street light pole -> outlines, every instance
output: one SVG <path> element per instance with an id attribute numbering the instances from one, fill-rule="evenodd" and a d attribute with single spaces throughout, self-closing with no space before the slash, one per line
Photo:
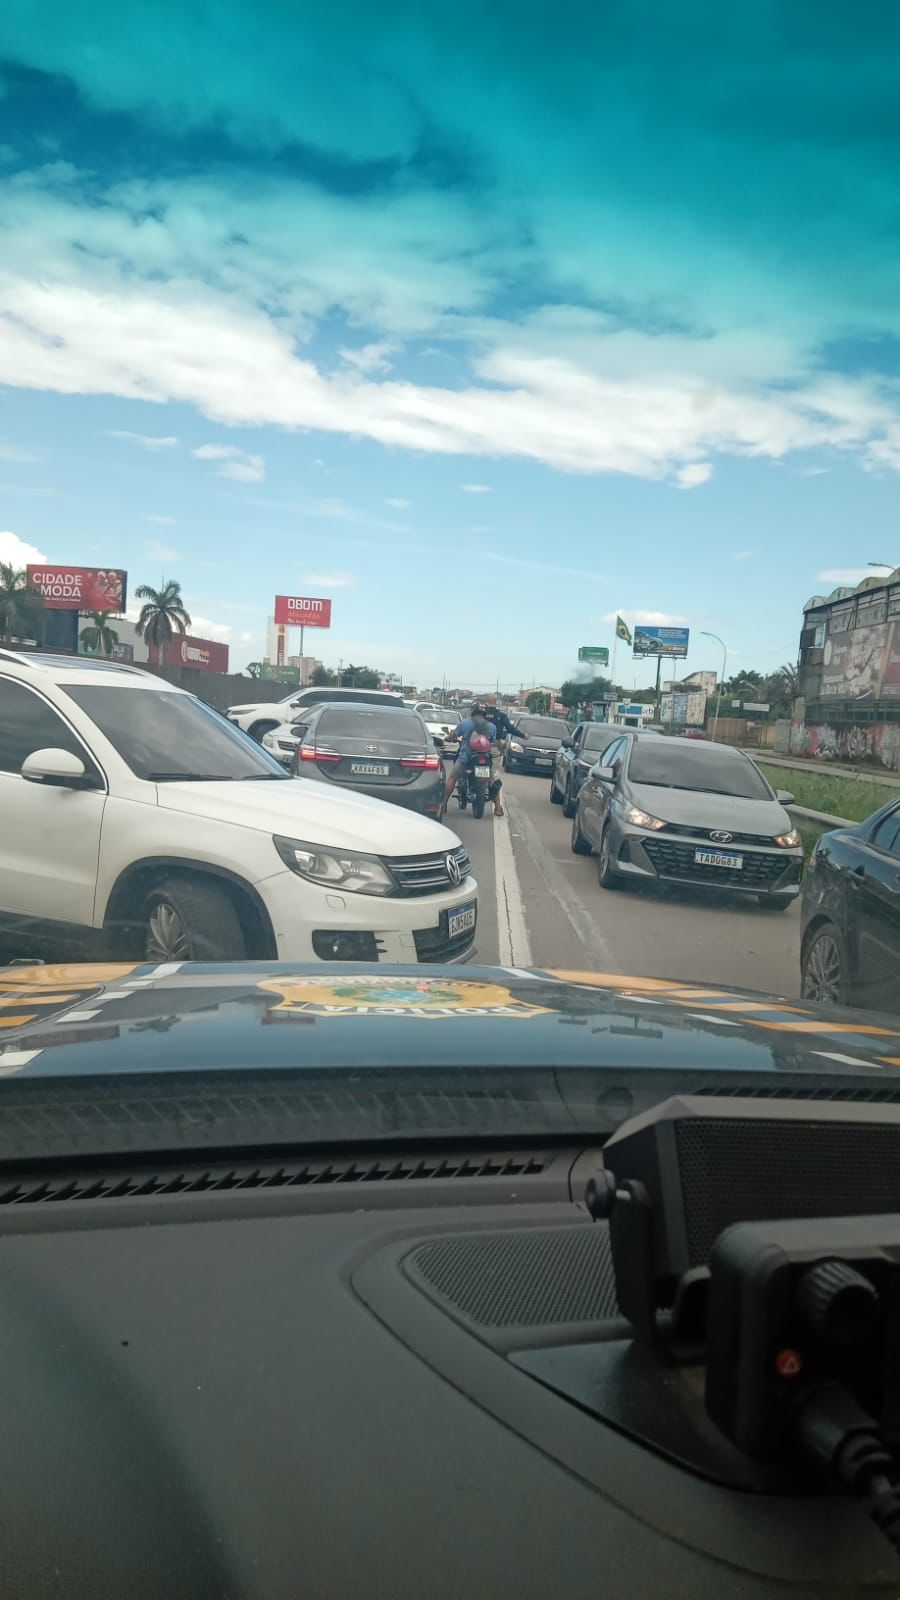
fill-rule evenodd
<path id="1" fill-rule="evenodd" d="M 716 742 L 717 727 L 722 689 L 724 685 L 727 660 L 727 648 L 723 640 L 718 636 L 705 630 L 700 630 L 702 635 L 711 638 L 721 646 L 723 653 L 722 674 L 713 721 L 712 742 Z"/>

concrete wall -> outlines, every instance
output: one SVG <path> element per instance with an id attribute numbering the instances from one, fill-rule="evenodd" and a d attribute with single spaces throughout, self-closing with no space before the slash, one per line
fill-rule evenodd
<path id="1" fill-rule="evenodd" d="M 146 670 L 174 685 L 190 692 L 219 710 L 224 710 L 231 705 L 256 702 L 271 703 L 284 698 L 289 692 L 289 686 L 269 680 L 255 680 L 239 674 L 220 674 L 196 668 L 178 667 L 144 666 Z"/>

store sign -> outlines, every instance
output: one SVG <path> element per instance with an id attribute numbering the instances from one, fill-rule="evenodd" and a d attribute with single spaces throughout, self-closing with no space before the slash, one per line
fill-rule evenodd
<path id="1" fill-rule="evenodd" d="M 121 569 L 102 569 L 82 567 L 29 564 L 26 568 L 27 581 L 42 595 L 45 606 L 49 609 L 121 613 L 125 610 L 127 595 L 127 572 Z"/>
<path id="2" fill-rule="evenodd" d="M 330 628 L 332 603 L 331 599 L 278 595 L 275 599 L 274 617 L 275 623 L 296 627 L 307 627 Z"/>
<path id="3" fill-rule="evenodd" d="M 151 647 L 151 662 L 170 667 L 185 667 L 227 674 L 229 662 L 229 646 L 220 642 L 186 635 L 180 636 L 176 635 L 159 649 Z"/>

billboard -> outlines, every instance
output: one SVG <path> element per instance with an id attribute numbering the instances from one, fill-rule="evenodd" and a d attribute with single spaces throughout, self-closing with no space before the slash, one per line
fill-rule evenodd
<path id="1" fill-rule="evenodd" d="M 220 642 L 186 635 L 176 635 L 160 647 L 151 647 L 150 658 L 152 664 L 159 664 L 169 667 L 187 667 L 207 671 L 227 673 L 229 662 L 229 646 Z"/>
<path id="2" fill-rule="evenodd" d="M 100 569 L 91 567 L 57 566 L 30 564 L 25 568 L 29 584 L 42 594 L 45 606 L 49 609 L 122 613 L 125 609 L 127 596 L 127 572 L 121 569 Z"/>
<path id="3" fill-rule="evenodd" d="M 900 698 L 900 621 L 891 621 L 867 627 L 829 632 L 823 648 L 819 697 L 824 700 L 883 700 Z"/>
<path id="4" fill-rule="evenodd" d="M 283 624 L 296 627 L 309 627 L 330 628 L 332 603 L 330 599 L 277 595 L 275 599 L 274 618 L 276 624 Z"/>
<path id="5" fill-rule="evenodd" d="M 686 657 L 688 653 L 689 629 L 682 627 L 647 625 L 636 625 L 634 629 L 633 642 L 633 653 L 635 657 L 642 656 Z"/>

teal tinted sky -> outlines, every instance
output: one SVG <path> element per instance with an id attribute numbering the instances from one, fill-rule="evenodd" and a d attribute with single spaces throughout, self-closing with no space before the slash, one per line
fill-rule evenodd
<path id="1" fill-rule="evenodd" d="M 738 665 L 768 670 L 795 653 L 803 601 L 865 574 L 868 560 L 896 561 L 900 446 L 900 10 L 892 0 L 692 4 L 336 4 L 232 0 L 5 0 L 0 23 L 0 555 L 128 566 L 132 583 L 178 576 L 198 630 L 230 639 L 235 667 L 262 653 L 264 621 L 275 591 L 332 593 L 336 612 L 324 656 L 364 658 L 422 681 L 558 680 L 572 669 L 578 643 L 611 643 L 610 616 L 679 621 L 723 635 Z M 718 665 L 716 648 L 696 638 L 689 666 Z"/>

